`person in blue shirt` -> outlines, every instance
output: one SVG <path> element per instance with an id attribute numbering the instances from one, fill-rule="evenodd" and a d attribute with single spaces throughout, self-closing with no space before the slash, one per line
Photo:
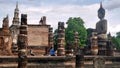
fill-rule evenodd
<path id="1" fill-rule="evenodd" d="M 50 50 L 50 54 L 51 56 L 55 56 L 55 52 L 53 47 L 51 47 Z"/>

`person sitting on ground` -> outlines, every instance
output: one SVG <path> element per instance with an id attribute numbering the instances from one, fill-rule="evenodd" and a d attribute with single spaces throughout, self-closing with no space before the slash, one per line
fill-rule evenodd
<path id="1" fill-rule="evenodd" d="M 50 56 L 55 56 L 55 52 L 53 47 L 51 47 L 50 50 Z"/>

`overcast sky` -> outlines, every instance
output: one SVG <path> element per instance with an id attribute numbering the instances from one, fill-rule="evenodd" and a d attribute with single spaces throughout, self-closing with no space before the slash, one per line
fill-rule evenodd
<path id="1" fill-rule="evenodd" d="M 19 11 L 21 15 L 23 13 L 28 15 L 28 24 L 39 24 L 39 21 L 42 16 L 46 16 L 47 18 L 47 24 L 50 24 L 55 30 L 57 27 L 57 25 L 59 21 L 66 22 L 69 18 L 70 17 L 80 17 L 84 20 L 86 28 L 95 28 L 96 22 L 100 21 L 99 20 L 97 16 L 97 12 L 100 6 L 100 2 L 102 1 L 103 3 L 103 7 L 105 8 L 106 12 L 105 20 L 106 18 L 108 22 L 108 32 L 111 32 L 112 35 L 115 35 L 116 32 L 120 31 L 120 23 L 119 25 L 120 19 L 120 0 L 6 0 L 0 0 L 0 26 L 1 28 L 3 18 L 8 14 L 9 15 L 9 19 L 10 25 L 12 24 L 12 20 L 14 15 L 14 11 L 16 4 L 17 1 L 18 1 L 19 7 Z M 20 15 L 19 16 L 20 18 Z"/>

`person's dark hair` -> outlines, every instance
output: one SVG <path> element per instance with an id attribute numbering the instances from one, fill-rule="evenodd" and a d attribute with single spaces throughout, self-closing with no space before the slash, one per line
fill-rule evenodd
<path id="1" fill-rule="evenodd" d="M 53 47 L 50 47 L 51 50 Z"/>

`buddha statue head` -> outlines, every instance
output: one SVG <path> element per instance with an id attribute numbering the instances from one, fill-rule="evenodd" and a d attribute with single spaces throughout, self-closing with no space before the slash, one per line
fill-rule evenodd
<path id="1" fill-rule="evenodd" d="M 102 6 L 102 1 L 100 4 L 100 7 L 98 11 L 98 17 L 100 20 L 104 19 L 105 15 L 105 10 Z"/>

